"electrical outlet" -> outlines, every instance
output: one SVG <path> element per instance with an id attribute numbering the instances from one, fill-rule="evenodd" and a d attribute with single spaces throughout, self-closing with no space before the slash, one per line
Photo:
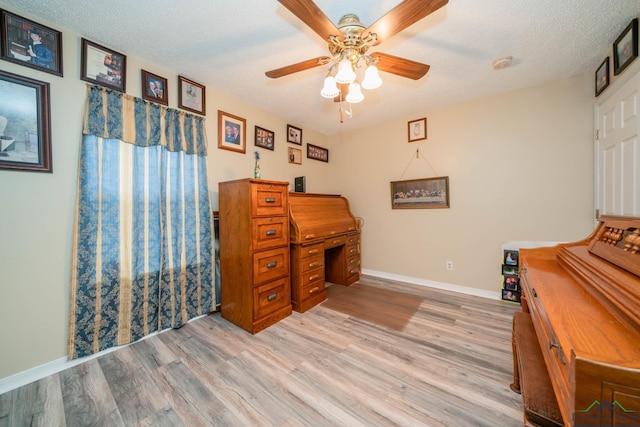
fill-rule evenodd
<path id="1" fill-rule="evenodd" d="M 448 271 L 452 271 L 453 269 L 453 261 L 446 261 L 446 270 Z"/>

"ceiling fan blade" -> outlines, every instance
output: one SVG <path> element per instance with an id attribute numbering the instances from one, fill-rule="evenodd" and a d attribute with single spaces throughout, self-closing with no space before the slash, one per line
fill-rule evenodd
<path id="1" fill-rule="evenodd" d="M 371 45 L 376 45 L 401 31 L 432 13 L 447 4 L 449 0 L 405 0 L 365 30 L 361 35 L 366 36 L 370 33 L 377 33 L 377 40 Z"/>
<path id="2" fill-rule="evenodd" d="M 429 65 L 417 62 L 387 54 L 379 52 L 377 52 L 370 55 L 374 58 L 378 57 L 379 61 L 376 65 L 379 70 L 415 80 L 422 78 L 430 69 Z"/>
<path id="3" fill-rule="evenodd" d="M 337 28 L 319 8 L 312 0 L 278 0 L 283 6 L 291 12 L 321 37 L 325 40 L 328 40 L 329 36 L 334 35 L 339 36 L 340 32 Z"/>
<path id="4" fill-rule="evenodd" d="M 325 64 L 330 61 L 330 57 L 325 57 L 323 56 L 301 62 L 280 68 L 268 71 L 265 73 L 267 77 L 273 78 L 277 78 L 281 77 L 316 67 Z"/>

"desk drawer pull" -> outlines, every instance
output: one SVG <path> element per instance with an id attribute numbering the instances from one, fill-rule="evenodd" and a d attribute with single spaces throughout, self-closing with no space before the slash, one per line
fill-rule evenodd
<path id="1" fill-rule="evenodd" d="M 317 249 L 312 249 L 308 251 L 308 254 L 311 255 L 319 253 L 319 249 L 315 248 Z"/>
<path id="2" fill-rule="evenodd" d="M 314 234 L 307 234 L 309 235 L 305 235 L 305 238 L 306 240 L 313 239 L 317 236 Z"/>
<path id="3" fill-rule="evenodd" d="M 315 287 L 309 290 L 309 294 L 311 294 L 315 292 L 318 292 L 319 291 L 319 287 Z"/>
<path id="4" fill-rule="evenodd" d="M 321 265 L 321 263 L 317 261 L 309 263 L 309 268 L 316 267 L 320 265 Z"/>
<path id="5" fill-rule="evenodd" d="M 321 276 L 319 274 L 315 274 L 309 277 L 309 281 L 312 281 L 317 279 Z"/>
<path id="6" fill-rule="evenodd" d="M 270 295 L 267 298 L 268 301 L 270 302 L 276 299 L 278 295 L 278 293 L 274 293 Z"/>
<path id="7" fill-rule="evenodd" d="M 276 198 L 271 197 L 267 197 L 266 199 L 265 197 L 265 202 L 268 203 L 274 203 L 276 202 Z"/>
<path id="8" fill-rule="evenodd" d="M 359 271 L 356 267 L 356 269 L 349 270 L 351 271 L 348 273 L 353 274 L 360 272 Z"/>
<path id="9" fill-rule="evenodd" d="M 266 236 L 271 236 L 276 235 L 276 230 L 267 230 L 266 232 Z"/>
<path id="10" fill-rule="evenodd" d="M 532 293 L 534 297 L 537 297 L 537 294 L 535 288 L 532 288 Z"/>
<path id="11" fill-rule="evenodd" d="M 338 239 L 336 239 L 332 241 L 332 244 L 336 244 L 340 243 L 340 240 Z"/>
<path id="12" fill-rule="evenodd" d="M 266 264 L 266 268 L 273 268 L 277 266 L 277 261 L 273 261 L 271 262 L 270 262 Z"/>

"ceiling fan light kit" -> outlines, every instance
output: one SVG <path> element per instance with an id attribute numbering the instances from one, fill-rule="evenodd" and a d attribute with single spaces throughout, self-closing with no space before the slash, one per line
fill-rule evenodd
<path id="1" fill-rule="evenodd" d="M 337 26 L 333 24 L 312 0 L 278 0 L 281 4 L 320 36 L 327 41 L 330 57 L 320 57 L 266 72 L 267 77 L 277 78 L 319 66 L 331 63 L 324 85 L 320 92 L 322 97 L 332 98 L 339 103 L 340 122 L 343 122 L 345 113 L 351 118 L 351 109 L 347 112 L 342 109 L 342 102 L 357 103 L 364 99 L 361 89 L 371 90 L 380 87 L 382 83 L 378 70 L 417 80 L 424 76 L 429 70 L 429 65 L 382 53 L 368 54 L 369 49 L 427 16 L 447 4 L 449 0 L 404 0 L 368 28 L 360 22 L 356 14 L 346 14 L 340 20 Z M 364 77 L 361 84 L 357 81 L 356 69 L 366 65 Z"/>

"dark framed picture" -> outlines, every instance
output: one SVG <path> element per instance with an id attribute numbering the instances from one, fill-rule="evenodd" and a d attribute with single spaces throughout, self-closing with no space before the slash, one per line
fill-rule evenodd
<path id="1" fill-rule="evenodd" d="M 507 265 L 518 266 L 519 262 L 519 254 L 518 250 L 514 250 L 508 249 L 503 251 L 503 264 Z"/>
<path id="2" fill-rule="evenodd" d="M 288 163 L 293 164 L 301 164 L 302 162 L 302 150 L 296 148 L 288 147 Z"/>
<path id="3" fill-rule="evenodd" d="M 274 132 L 265 129 L 255 125 L 255 146 L 256 146 L 274 151 L 274 145 L 275 137 Z"/>
<path id="4" fill-rule="evenodd" d="M 246 120 L 240 117 L 218 110 L 218 148 L 242 153 L 246 153 Z"/>
<path id="5" fill-rule="evenodd" d="M 308 158 L 325 162 L 329 162 L 329 150 L 325 148 L 317 146 L 311 144 L 307 144 L 307 158 Z"/>
<path id="6" fill-rule="evenodd" d="M 595 97 L 599 96 L 605 89 L 609 84 L 610 80 L 609 79 L 609 57 L 607 57 L 601 64 L 598 68 L 595 74 Z"/>
<path id="7" fill-rule="evenodd" d="M 503 264 L 502 267 L 502 274 L 503 276 L 512 275 L 518 275 L 518 267 L 516 266 Z"/>
<path id="8" fill-rule="evenodd" d="M 518 276 L 512 275 L 506 275 L 505 277 L 504 275 L 504 280 L 503 285 L 504 289 L 514 291 L 520 291 L 520 287 L 519 284 L 520 280 Z"/>
<path id="9" fill-rule="evenodd" d="M 449 208 L 449 182 L 448 177 L 440 177 L 419 179 L 391 182 L 391 201 L 392 209 L 414 209 L 437 208 Z"/>
<path id="10" fill-rule="evenodd" d="M 288 124 L 287 127 L 287 142 L 302 145 L 302 129 L 293 126 Z"/>
<path id="11" fill-rule="evenodd" d="M 49 83 L 32 79 L 0 70 L 0 169 L 46 172 L 52 172 L 51 151 L 50 105 L 50 96 Z"/>
<path id="12" fill-rule="evenodd" d="M 179 76 L 178 81 L 178 107 L 204 116 L 206 115 L 205 108 L 206 104 L 205 91 L 205 86 L 188 79 L 182 76 Z"/>
<path id="13" fill-rule="evenodd" d="M 408 122 L 408 142 L 413 142 L 421 140 L 427 140 L 427 120 L 426 118 L 427 117 L 411 121 Z"/>
<path id="14" fill-rule="evenodd" d="M 1 47 L 0 54 L 2 59 L 63 77 L 62 33 L 58 31 L 42 25 L 4 10 L 0 10 Z"/>
<path id="15" fill-rule="evenodd" d="M 638 55 L 638 19 L 634 18 L 616 40 L 613 45 L 614 67 L 614 75 L 620 74 Z"/>
<path id="16" fill-rule="evenodd" d="M 149 72 L 145 70 L 141 70 L 141 76 L 142 98 L 148 101 L 158 103 L 167 106 L 168 104 L 168 84 L 167 79 Z"/>
<path id="17" fill-rule="evenodd" d="M 126 92 L 126 56 L 120 53 L 90 41 L 86 39 L 82 38 L 81 57 L 81 79 L 88 82 L 108 87 L 122 92 Z"/>
<path id="18" fill-rule="evenodd" d="M 518 291 L 514 291 L 506 289 L 502 289 L 502 300 L 520 303 L 521 301 L 521 293 Z"/>

